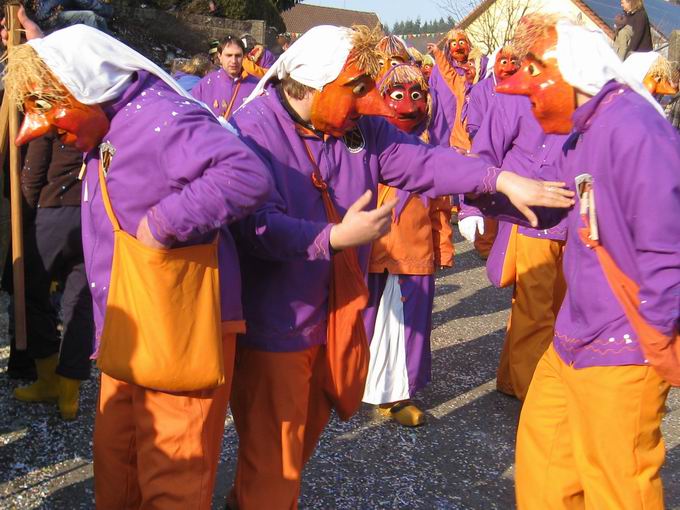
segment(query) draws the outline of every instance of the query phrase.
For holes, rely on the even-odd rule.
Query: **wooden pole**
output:
[[[19,113],[15,105],[8,104],[7,109],[9,113],[10,192],[13,275],[13,296],[15,327],[15,343],[17,350],[25,350],[27,345],[25,298],[24,257],[22,214],[21,169],[21,152],[14,142],[18,134],[19,124]],[[6,19],[8,34],[8,50],[20,43],[21,26],[18,20],[19,3],[7,3],[5,19]],[[8,96],[7,90],[4,97]]]

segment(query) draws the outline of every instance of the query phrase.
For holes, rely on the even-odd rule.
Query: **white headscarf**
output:
[[[59,80],[78,101],[84,104],[96,104],[112,100],[120,96],[128,86],[132,76],[136,71],[145,70],[160,78],[179,94],[195,101],[180,85],[158,66],[123,43],[96,29],[82,24],[78,24],[54,32],[43,38],[30,40],[27,44],[31,46]]]
[[[488,59],[485,77],[489,77],[489,76],[493,75],[494,70],[495,62],[500,51],[501,51],[502,47],[500,47],[496,49],[488,56]]]
[[[565,20],[559,20],[556,26],[557,32],[557,42],[556,55],[559,69],[566,82],[588,95],[596,95],[608,81],[613,80],[626,85],[644,98],[664,117],[663,109],[642,84],[624,65],[608,42],[603,33],[599,30],[589,29]]]
[[[661,55],[656,52],[651,51],[649,52],[635,52],[630,54],[626,59],[623,64],[630,74],[640,81],[642,82],[651,67]]]
[[[294,42],[276,61],[260,81],[252,93],[244,102],[245,104],[262,94],[267,83],[273,78],[283,79],[289,77],[302,84],[320,91],[327,84],[333,81],[339,76],[352,48],[352,30],[348,28],[325,25],[321,25],[311,29]]]

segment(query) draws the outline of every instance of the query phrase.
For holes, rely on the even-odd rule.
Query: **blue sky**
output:
[[[446,12],[441,9],[437,4],[435,0],[304,0],[305,4],[317,5],[363,11],[376,12],[382,23],[392,27],[396,21],[411,19],[415,20],[420,15],[422,22],[442,17],[446,18]]]

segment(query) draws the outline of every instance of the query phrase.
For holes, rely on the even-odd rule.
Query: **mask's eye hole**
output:
[[[395,100],[399,101],[403,100],[405,96],[403,91],[400,90],[396,90],[390,93],[390,97]]]
[[[416,101],[420,100],[423,96],[422,92],[418,91],[412,91],[411,94],[411,99],[415,101]]]
[[[383,59],[379,59],[378,62],[379,66],[382,68],[384,66],[385,62]]]
[[[400,64],[400,61],[395,59],[392,59],[390,63],[391,67],[394,67]]]
[[[541,74],[540,70],[532,63],[529,63],[527,67],[527,72],[531,75],[529,76],[535,77]]]
[[[35,107],[35,109],[42,113],[49,111],[54,106],[50,102],[43,99],[36,99],[34,103]]]
[[[357,96],[361,96],[367,93],[368,92],[368,88],[366,84],[367,83],[361,82],[354,86],[352,90],[353,94]]]
[[[654,76],[654,80],[658,83],[661,83],[662,80],[661,77],[657,77],[659,76],[655,77]]]
[[[508,60],[504,58],[500,60],[500,64],[502,65],[506,65],[508,64]]]

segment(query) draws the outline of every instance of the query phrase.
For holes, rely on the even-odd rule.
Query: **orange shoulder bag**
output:
[[[328,371],[325,388],[326,393],[334,404],[335,409],[342,420],[349,420],[360,408],[367,376],[370,353],[362,316],[362,311],[368,304],[368,290],[363,273],[360,268],[356,251],[352,247],[333,254],[331,261],[331,278],[329,296],[326,354]],[[312,181],[315,187],[321,192],[326,213],[329,221],[333,223],[340,223],[341,219],[331,199],[326,182],[322,178],[319,168],[307,143],[302,139],[313,167]]]
[[[108,192],[104,170],[109,165],[111,154],[103,153],[99,165],[99,182],[105,208],[113,228],[114,246],[110,281],[105,316],[97,365],[106,374],[116,379],[144,387],[165,391],[188,391],[212,388],[225,382],[222,346],[220,296],[216,242],[173,249],[157,249],[145,246],[130,234],[122,230],[113,210]]]

